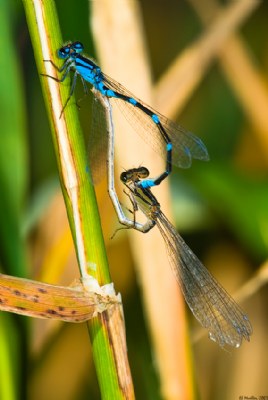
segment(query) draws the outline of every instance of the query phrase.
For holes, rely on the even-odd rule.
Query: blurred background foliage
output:
[[[192,168],[185,171],[174,169],[172,179],[172,197],[177,227],[188,243],[231,293],[257,272],[267,258],[268,242],[268,148],[256,132],[251,112],[247,112],[216,59],[178,118],[181,124],[199,135],[207,145],[211,159],[209,163],[195,162]],[[18,276],[33,278],[48,282],[69,284],[77,275],[76,261],[59,185],[55,159],[47,118],[23,9],[20,1],[1,0],[0,26],[1,66],[1,86],[0,207],[0,244],[1,272]],[[91,358],[86,327],[43,321],[37,321],[1,313],[0,318],[0,380],[7,382],[0,398],[58,399],[98,399],[99,395],[93,364],[92,375],[87,375]],[[267,370],[267,287],[265,285],[247,298],[243,305],[252,320],[254,332],[251,344],[245,344],[232,357],[204,339],[194,345],[194,354],[197,388],[201,399],[238,399],[239,395],[268,395]],[[110,237],[118,225],[107,196],[105,181],[96,188],[113,279],[124,300],[129,358],[138,399],[160,399],[159,385],[152,352],[144,321],[138,286],[135,280],[133,264],[126,235],[119,235],[111,242]],[[190,2],[174,0],[143,0],[140,4],[144,24],[145,40],[151,63],[153,78],[156,82],[175,57],[201,35],[204,28]],[[267,95],[268,66],[267,47],[268,43],[267,30],[268,2],[262,2],[239,30],[252,63]],[[89,55],[94,55],[94,47],[89,24],[90,1],[56,0],[64,40],[82,40]],[[90,129],[90,108],[88,98],[82,105],[80,114],[86,138]],[[252,105],[268,116],[268,97],[265,104],[253,100]],[[244,87],[250,92],[252,83],[245,78]],[[262,126],[263,136],[268,135],[267,126]],[[120,267],[124,258],[124,271]],[[77,95],[82,97],[82,87]]]

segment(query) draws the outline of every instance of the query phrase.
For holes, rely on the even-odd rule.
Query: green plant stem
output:
[[[81,274],[83,278],[89,274],[95,277],[101,285],[110,283],[110,276],[94,189],[90,182],[90,178],[84,142],[75,106],[71,100],[60,119],[59,116],[69,94],[70,87],[68,78],[65,84],[59,84],[53,79],[40,76],[50,122],[57,159],[62,190],[65,202]],[[105,312],[87,323],[92,343],[94,359],[103,400],[110,399],[134,398],[134,395],[124,342],[124,325],[119,309],[115,307],[114,312]],[[36,62],[39,73],[57,77],[57,72],[50,62],[45,62],[42,60],[55,60],[56,50],[62,42],[56,10],[53,0],[23,0],[35,55]],[[123,342],[117,341],[117,336],[121,338]]]

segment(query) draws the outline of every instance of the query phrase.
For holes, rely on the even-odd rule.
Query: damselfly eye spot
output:
[[[75,51],[79,53],[83,51],[84,49],[84,47],[82,43],[80,42],[74,42],[73,44],[72,42],[71,48]]]
[[[64,59],[68,57],[70,53],[70,48],[66,46],[61,48],[60,48],[57,53],[58,57]]]

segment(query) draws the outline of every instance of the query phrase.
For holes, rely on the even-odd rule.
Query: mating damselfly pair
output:
[[[63,112],[74,92],[78,75],[81,79],[86,93],[88,92],[87,83],[93,86],[95,95],[106,107],[110,123],[108,131],[109,135],[109,143],[108,160],[109,192],[120,222],[126,226],[146,233],[156,225],[160,232],[165,242],[170,263],[186,301],[197,320],[209,331],[209,336],[221,346],[229,345],[235,347],[239,347],[243,339],[249,340],[252,330],[250,323],[247,317],[232,298],[215,279],[192,252],[163,213],[159,204],[151,189],[154,185],[159,185],[171,172],[173,164],[183,168],[189,168],[193,159],[209,160],[207,149],[200,139],[177,124],[171,121],[137,98],[120,84],[103,73],[100,67],[91,59],[83,54],[84,47],[81,42],[71,42],[60,48],[57,53],[59,58],[65,60],[59,69],[53,62],[49,60],[57,69],[62,74],[61,78],[50,77],[62,83],[70,72],[74,72],[70,93],[62,111]],[[126,217],[118,200],[114,187],[113,149],[114,145],[114,134],[110,101],[116,101],[120,107],[126,108],[128,117],[142,137],[151,144],[153,148],[165,158],[166,162],[165,171],[155,178],[149,178],[149,172],[146,167],[133,168],[122,173],[121,180],[128,189],[128,195],[132,203],[134,219],[130,219]],[[135,212],[140,209],[148,220],[143,224],[136,221]]]

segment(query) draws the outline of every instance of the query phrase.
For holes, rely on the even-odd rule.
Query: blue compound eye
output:
[[[68,57],[70,53],[70,48],[66,46],[65,46],[61,48],[57,51],[57,53],[58,57],[62,59],[64,59]]]
[[[74,42],[73,44],[72,42],[71,48],[78,53],[82,52],[84,49],[84,47],[82,43],[80,42]]]

